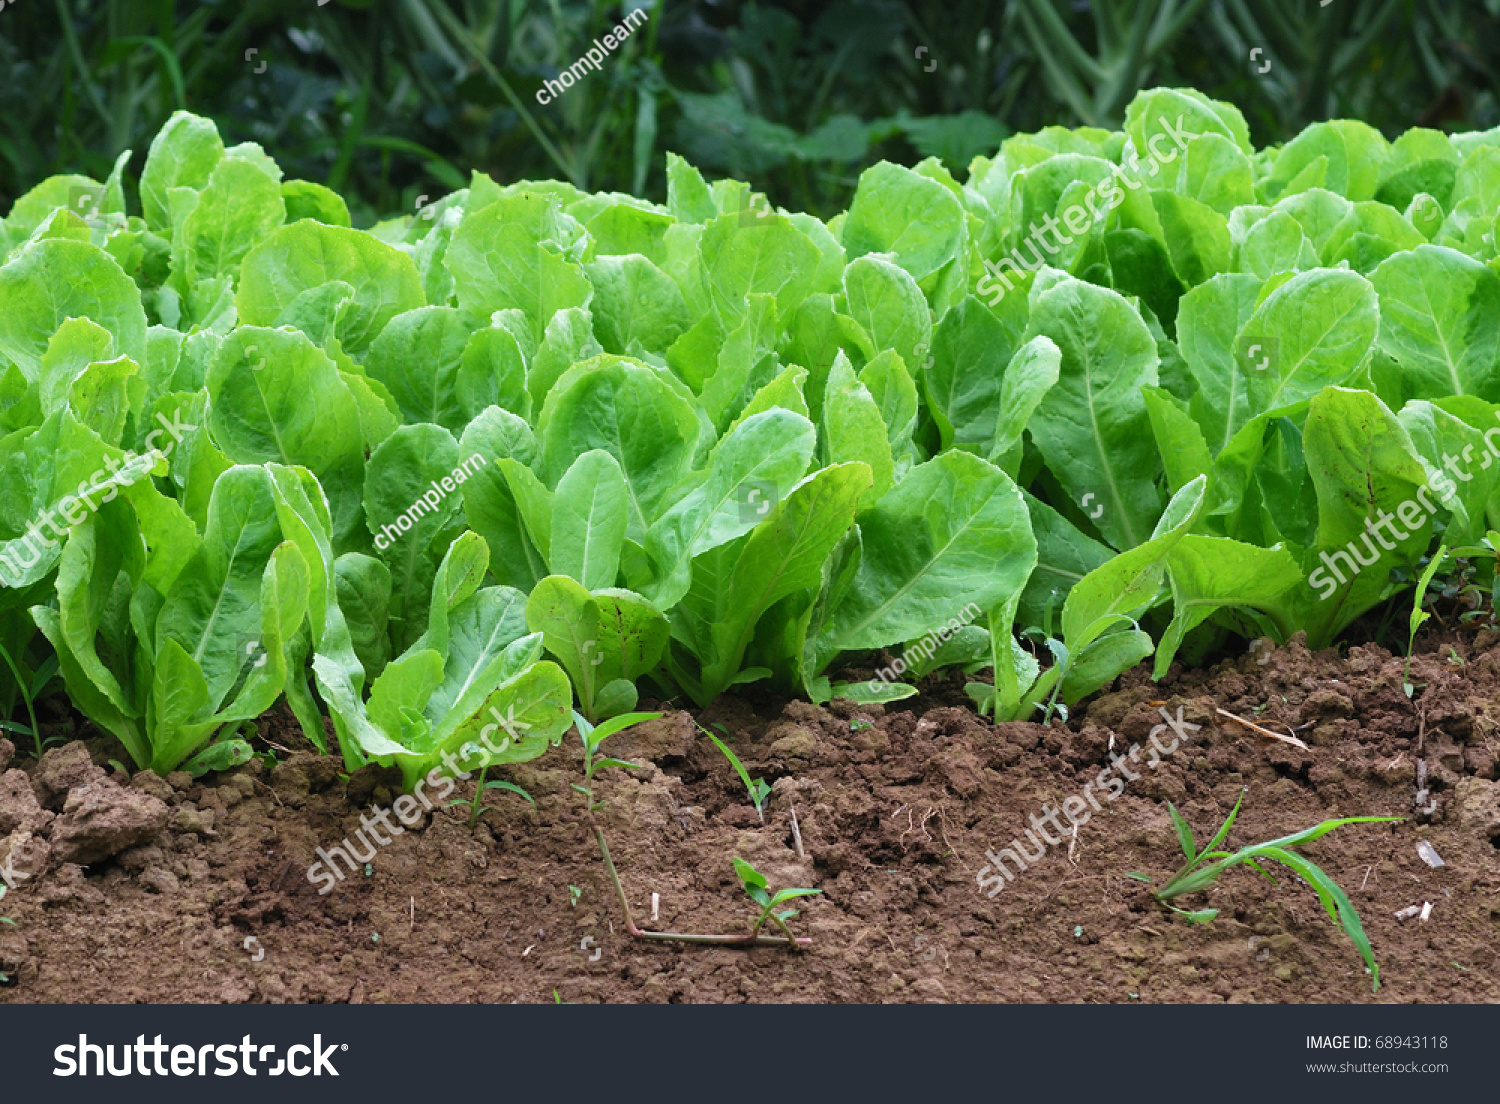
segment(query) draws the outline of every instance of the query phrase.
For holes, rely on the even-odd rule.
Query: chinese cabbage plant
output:
[[[330,721],[346,764],[398,764],[409,783],[454,756],[487,765],[540,755],[579,713],[591,725],[633,712],[642,694],[698,702],[758,681],[814,699],[899,700],[941,666],[962,667],[975,700],[997,719],[1051,716],[1153,655],[1156,676],[1243,637],[1306,635],[1319,648],[1407,587],[1435,546],[1476,547],[1500,520],[1500,275],[1495,233],[1500,130],[1451,136],[1417,127],[1392,141],[1354,120],[1316,123],[1282,148],[1255,150],[1239,111],[1188,89],[1148,89],[1128,105],[1124,127],[1014,135],[967,166],[878,164],[864,173],[849,209],[830,220],[777,209],[737,180],[711,181],[670,155],[664,201],[475,174],[423,215],[354,229],[338,196],[313,182],[292,180],[253,142],[226,148],[211,121],[178,112],[154,139],[139,178],[52,177],[15,202],[0,235],[0,648],[0,708],[11,711],[55,660],[71,701],[142,764],[172,770],[283,698],[317,748]],[[81,187],[98,197],[84,218],[69,196]]]

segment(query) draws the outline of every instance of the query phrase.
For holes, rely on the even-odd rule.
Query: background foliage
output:
[[[1140,0],[1067,3],[1062,0],[840,0],[834,3],[657,2],[648,23],[604,64],[549,107],[538,106],[534,92],[623,16],[621,5],[584,0],[252,0],[13,0],[0,11],[0,209],[49,174],[76,170],[103,179],[120,150],[134,149],[130,172],[139,173],[150,137],[177,107],[212,116],[229,142],[256,140],[294,176],[325,182],[347,197],[357,226],[415,207],[417,196],[463,186],[472,167],[501,181],[557,176],[584,188],[665,196],[664,150],[676,150],[707,171],[746,178],[778,204],[828,215],[846,205],[860,170],[881,157],[907,164],[936,153],[957,170],[1008,134],[1050,124],[1119,126],[1123,107],[1140,87],[1187,84],[1240,106],[1258,144],[1283,141],[1311,120],[1359,117],[1391,136],[1414,124],[1462,130],[1500,123],[1500,0]]]

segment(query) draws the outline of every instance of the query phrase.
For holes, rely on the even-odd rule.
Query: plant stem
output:
[[[760,921],[749,934],[733,935],[657,932],[640,929],[634,922],[623,886],[612,860],[603,832],[589,813],[589,821],[598,842],[605,865],[620,902],[629,934],[636,939],[731,946],[763,945],[801,947],[811,945],[811,938],[769,936],[759,934]]]
[[[16,681],[19,694],[25,703],[31,727],[37,757],[39,761],[42,754],[41,737],[29,689],[25,683],[15,662],[4,647],[0,644],[0,655],[9,667]]]
[[[482,811],[480,805],[484,792],[484,782],[488,767],[482,768],[476,781],[476,791],[471,803],[471,809],[468,827],[473,830]]]

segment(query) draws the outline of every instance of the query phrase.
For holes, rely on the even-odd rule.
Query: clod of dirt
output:
[[[338,779],[338,763],[306,753],[297,753],[278,765],[271,774],[271,784],[282,802],[295,808],[302,808],[311,794],[319,793],[331,787]]]
[[[38,876],[50,866],[51,849],[46,840],[37,837],[29,830],[21,829],[13,832],[0,842],[0,867],[7,871],[12,881],[21,881]]]
[[[151,795],[122,787],[111,779],[106,778],[78,786],[69,791],[62,815],[52,826],[51,843],[58,862],[87,865],[154,838],[167,824],[169,810],[165,803]]]
[[[53,814],[44,810],[38,802],[30,781],[23,770],[13,769],[0,774],[0,836],[20,828],[34,831],[52,820]]]
[[[131,780],[131,784],[134,789],[151,795],[166,803],[172,803],[175,799],[175,792],[167,782],[153,771],[148,769],[136,773]]]
[[[1468,778],[1461,781],[1456,789],[1455,806],[1459,825],[1466,828],[1473,827],[1492,842],[1500,847],[1500,810],[1500,784],[1477,778]]]
[[[7,739],[0,738],[0,772],[6,770],[13,759],[15,754],[15,748],[13,743]]]
[[[640,724],[628,729],[609,744],[610,755],[630,761],[640,762],[649,761],[661,766],[671,766],[685,762],[692,748],[697,732],[692,717],[687,713],[672,712],[657,720]]]
[[[810,730],[802,725],[781,723],[773,725],[766,736],[771,740],[770,751],[773,756],[782,760],[792,769],[807,766],[817,759],[819,751],[819,738]]]
[[[180,832],[195,834],[201,836],[211,836],[215,834],[213,826],[215,817],[213,809],[200,810],[189,805],[184,805],[176,810],[172,818],[173,827]]]
[[[92,762],[87,747],[80,741],[73,741],[62,747],[49,750],[43,754],[32,776],[32,783],[42,804],[50,808],[58,808],[73,788],[107,778],[106,773]]]

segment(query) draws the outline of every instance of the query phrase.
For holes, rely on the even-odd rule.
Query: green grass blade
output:
[[[1326,911],[1337,926],[1341,927],[1363,958],[1372,975],[1372,992],[1378,992],[1379,971],[1370,943],[1364,931],[1356,909],[1342,889],[1317,865],[1304,857],[1282,848],[1268,846],[1262,849],[1265,856],[1283,864],[1304,879],[1318,895]]]
[[[606,739],[631,726],[660,718],[664,714],[657,712],[638,712],[624,714],[608,719],[592,729],[591,736],[592,742],[591,747],[596,749]]]
[[[1348,824],[1372,822],[1398,822],[1404,818],[1396,817],[1369,816],[1362,816],[1328,820],[1297,833],[1269,841],[1257,846],[1287,848],[1307,843],[1329,833],[1337,828]]]
[[[487,790],[496,789],[507,791],[516,794],[524,799],[535,808],[536,804],[531,795],[522,787],[514,783],[504,780],[492,780],[485,783],[483,788]]]
[[[1226,839],[1238,814],[1244,799],[1248,791],[1248,787],[1242,787],[1241,792],[1232,810],[1216,834],[1205,848],[1205,852],[1215,851]]]
[[[738,758],[728,746],[714,734],[704,729],[703,730],[726,757],[743,782],[748,792],[754,793],[753,783],[746,769]]]
[[[1168,809],[1175,828],[1179,843],[1187,859],[1190,863],[1198,857],[1191,827],[1172,803],[1168,802]]]

